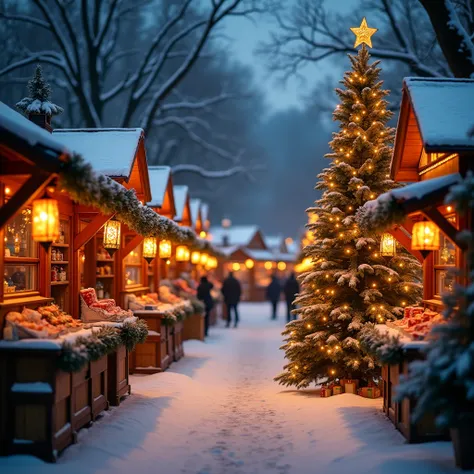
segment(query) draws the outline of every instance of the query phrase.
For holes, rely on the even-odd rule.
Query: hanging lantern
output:
[[[171,257],[172,247],[171,242],[168,240],[161,240],[159,244],[159,257],[163,259],[168,259]]]
[[[240,264],[236,262],[235,261],[232,265],[232,270],[235,271],[239,271],[240,269]]]
[[[422,221],[414,223],[413,229],[411,249],[414,250],[419,250],[432,251],[441,249],[440,248],[439,228],[432,222],[428,221]]]
[[[245,261],[245,265],[247,269],[252,269],[254,266],[254,261],[252,259],[248,259]]]
[[[273,266],[273,263],[269,261],[267,261],[266,263],[265,261],[264,268],[267,270],[271,270]]]
[[[181,245],[176,247],[176,261],[179,262],[186,262],[190,260],[190,252],[187,246],[183,245]]]
[[[209,255],[206,253],[202,253],[200,257],[200,264],[204,266],[207,262],[209,258]]]
[[[200,263],[200,261],[201,255],[199,251],[193,251],[191,254],[191,263],[196,265]]]
[[[383,257],[384,256],[392,257],[396,255],[396,243],[395,239],[391,234],[387,233],[383,233],[381,238],[380,247],[380,253]]]
[[[218,259],[215,257],[211,257],[211,266],[212,264],[211,268],[216,269],[218,266]]]
[[[107,251],[111,257],[120,248],[121,238],[121,227],[120,222],[114,219],[110,219],[105,225],[104,227],[103,246]]]
[[[279,269],[277,270],[284,271],[286,268],[286,263],[284,262],[278,262],[277,268]]]
[[[199,237],[205,239],[207,235],[206,231],[202,230],[199,235],[201,236]]]
[[[32,234],[34,241],[41,243],[47,250],[51,244],[51,243],[59,239],[60,233],[58,204],[57,200],[46,197],[41,199],[37,199],[33,202],[32,217],[33,227]]]
[[[149,264],[153,261],[156,256],[157,250],[157,241],[155,237],[146,237],[143,242],[143,256],[145,259]]]

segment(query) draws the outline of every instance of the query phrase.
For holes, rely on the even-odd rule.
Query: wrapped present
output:
[[[322,386],[321,388],[320,395],[322,397],[330,397],[332,394],[332,389],[326,386]]]
[[[334,385],[332,388],[332,394],[334,395],[338,395],[343,393],[342,387],[339,385]]]
[[[343,388],[344,393],[350,393],[357,394],[357,390],[359,383],[359,381],[355,379],[342,379],[340,383]]]
[[[358,394],[363,397],[368,398],[377,398],[381,396],[381,392],[379,388],[377,387],[363,387],[358,390]]]

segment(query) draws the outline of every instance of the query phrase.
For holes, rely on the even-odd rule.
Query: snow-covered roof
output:
[[[474,79],[434,78],[409,78],[404,80],[405,86],[408,91],[426,151],[433,152],[446,150],[453,151],[458,151],[466,149],[474,149],[474,138],[469,132],[474,127]]]
[[[144,134],[141,128],[120,129],[116,128],[99,128],[97,129],[57,129],[53,131],[53,136],[70,149],[82,155],[85,160],[92,164],[95,170],[110,177],[128,179],[130,177],[140,141]]]
[[[264,238],[266,244],[269,248],[278,250],[281,248],[283,241],[284,240],[282,236],[268,236],[267,234]]]
[[[201,202],[201,216],[204,226],[205,222],[209,219],[209,206],[207,203],[203,202]]]
[[[288,244],[287,242],[287,245],[288,253],[294,256],[295,256],[299,253],[300,249],[299,243],[296,241],[294,241]]]
[[[148,166],[151,192],[152,196],[152,200],[147,204],[151,207],[162,207],[164,200],[168,184],[171,174],[171,168],[167,166]]]
[[[192,222],[192,226],[195,227],[197,223],[198,218],[200,215],[201,200],[197,198],[194,198],[190,200],[191,218]]]
[[[189,188],[185,185],[174,185],[173,188],[174,197],[176,210],[176,219],[178,222],[182,221],[187,198],[188,198]]]
[[[220,247],[219,250],[227,257],[228,257],[240,249],[241,249],[241,247],[237,245],[232,245],[234,246],[224,247]],[[244,249],[243,249],[244,251],[246,250]]]
[[[210,232],[213,244],[220,247],[224,245],[224,239],[227,238],[226,246],[231,246],[235,245],[244,247],[248,245],[259,230],[258,226],[254,225],[240,225],[234,226],[234,225],[228,228],[218,227],[211,227]]]
[[[31,147],[36,147],[41,150],[41,154],[53,159],[57,159],[62,155],[67,153],[67,147],[61,142],[52,137],[50,133],[35,124],[19,113],[15,111],[2,102],[0,102],[0,130],[2,139],[6,139],[8,135],[13,139],[19,142],[25,142]],[[32,159],[35,159],[33,154]]]
[[[279,260],[278,255],[269,250],[259,249],[254,249],[244,248],[246,249],[242,249],[248,256],[254,260],[261,261],[274,261]]]

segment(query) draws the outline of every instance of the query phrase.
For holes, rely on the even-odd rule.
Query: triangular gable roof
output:
[[[188,186],[182,185],[174,185],[173,189],[176,213],[175,221],[183,225],[191,227],[191,215],[190,202],[189,191]]]
[[[203,229],[207,231],[208,230],[210,226],[209,211],[209,207],[208,203],[202,202],[201,203],[201,213],[202,225]]]
[[[391,168],[391,177],[398,181],[415,181],[419,179],[417,169],[423,147],[427,153],[457,152],[470,151],[474,150],[474,136],[469,136],[474,124],[473,108],[474,100],[474,80],[470,79],[436,78],[404,78],[402,101],[398,123]]]
[[[160,214],[172,219],[176,216],[176,211],[171,172],[171,168],[167,166],[149,166],[149,173],[151,193],[151,201],[146,204],[151,207],[158,208]]]
[[[191,215],[192,224],[193,228],[199,233],[202,227],[201,204],[201,200],[196,198],[194,198],[190,200]]]
[[[222,247],[226,244],[226,246],[233,246],[235,245],[244,247],[248,247],[256,240],[261,241],[262,250],[267,248],[260,230],[258,226],[254,225],[238,225],[236,226],[232,226],[228,228],[218,227],[214,227],[210,229],[211,239],[214,245]]]
[[[93,166],[96,171],[124,184],[127,189],[135,189],[138,198],[148,203],[151,199],[151,195],[144,139],[144,131],[140,128],[121,129],[113,128],[99,128],[95,129],[57,129],[53,131],[53,136],[71,150],[80,154]]]
[[[267,236],[266,234],[265,238],[265,242],[268,248],[275,252],[280,253],[287,253],[288,249],[285,240],[282,236]]]

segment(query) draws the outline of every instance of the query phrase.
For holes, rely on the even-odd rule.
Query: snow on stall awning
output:
[[[48,167],[48,171],[54,172],[59,170],[60,158],[66,158],[68,154],[67,148],[59,141],[52,137],[50,133],[35,124],[19,113],[15,111],[2,102],[0,102],[0,130],[1,142],[5,146],[23,154],[31,161],[44,166]]]
[[[415,114],[422,138],[424,147],[427,152],[440,152],[445,150],[452,152],[474,149],[474,138],[470,133],[474,124],[474,80],[470,79],[436,78],[406,78],[404,81],[410,97],[412,106]]]
[[[176,211],[176,219],[179,223],[183,220],[185,208],[189,193],[189,189],[188,186],[182,185],[174,185],[173,189]]]
[[[166,192],[168,184],[171,174],[171,168],[167,166],[149,166],[149,171],[150,185],[152,197],[151,201],[146,204],[151,207],[162,207],[164,202]]]
[[[384,193],[375,200],[366,202],[357,212],[357,221],[362,231],[375,232],[379,232],[387,229],[394,225],[399,224],[405,220],[407,215],[427,207],[441,205],[450,188],[461,181],[461,176],[457,173],[415,183]]]
[[[114,178],[122,178],[128,180],[130,177],[136,156],[138,152],[139,143],[144,134],[141,128],[120,129],[110,128],[96,129],[57,129],[53,131],[53,136],[70,149],[82,155],[85,160],[92,164],[95,170],[107,176]]]

